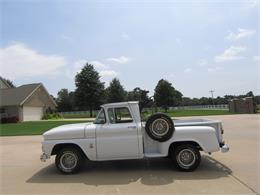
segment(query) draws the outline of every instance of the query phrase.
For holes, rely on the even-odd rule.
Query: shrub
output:
[[[53,114],[49,113],[45,113],[42,118],[44,120],[55,119],[59,119],[64,118],[58,113],[51,113]]]
[[[17,116],[14,116],[10,117],[5,117],[1,118],[1,123],[16,123],[20,120],[19,119]]]

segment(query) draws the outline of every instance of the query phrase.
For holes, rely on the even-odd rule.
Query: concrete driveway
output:
[[[93,163],[87,164],[79,174],[73,175],[63,175],[56,171],[53,158],[44,164],[38,160],[41,153],[41,146],[42,136],[0,137],[0,158],[1,162],[0,173],[1,178],[0,189],[1,194],[44,194],[48,193],[53,194],[78,194],[80,193],[89,194],[193,194],[205,193],[206,194],[260,194],[260,188],[259,184],[260,178],[260,115],[231,115],[229,116],[212,116],[203,118],[219,119],[224,122],[225,132],[225,138],[231,149],[229,153],[224,154],[219,152],[211,155],[203,155],[200,167],[194,172],[179,172],[173,167],[170,160],[166,159],[138,160],[116,161]]]

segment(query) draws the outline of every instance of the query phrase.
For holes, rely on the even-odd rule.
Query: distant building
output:
[[[245,97],[247,98],[239,99],[234,99],[230,101],[229,102],[229,110],[230,112],[239,113],[247,113],[251,114],[256,113],[256,103],[255,105],[254,101],[252,97]]]
[[[53,109],[57,106],[55,102],[43,85],[43,84],[39,83],[22,85],[18,87],[12,88],[1,78],[0,79],[0,116],[3,117],[14,117],[14,116],[18,117],[19,121],[30,121],[41,120],[42,117],[46,109]]]

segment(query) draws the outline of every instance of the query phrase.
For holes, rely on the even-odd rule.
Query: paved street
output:
[[[0,158],[1,162],[0,173],[1,178],[0,189],[0,194],[44,194],[48,193],[53,194],[78,194],[82,193],[87,194],[197,194],[201,193],[210,194],[260,194],[260,184],[260,115],[227,115],[225,116],[210,116],[202,118],[218,119],[224,122],[225,133],[224,136],[231,149],[229,153],[216,153],[209,155],[203,154],[201,166],[194,172],[179,172],[173,167],[171,161],[167,159],[135,160],[92,163],[87,164],[79,174],[73,175],[63,175],[56,171],[53,158],[45,163],[40,162],[39,157],[41,153],[42,136],[30,136],[0,137]]]

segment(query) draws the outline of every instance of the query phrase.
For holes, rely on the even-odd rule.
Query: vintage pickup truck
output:
[[[56,155],[55,162],[57,169],[64,173],[73,173],[77,172],[86,160],[97,161],[115,160],[148,158],[165,157],[171,157],[178,169],[185,171],[191,171],[196,169],[201,162],[200,150],[210,154],[217,151],[227,152],[229,148],[224,142],[222,137],[224,132],[221,122],[203,119],[181,120],[173,120],[165,114],[157,113],[148,118],[146,123],[141,121],[138,102],[122,102],[102,105],[99,113],[93,123],[83,123],[59,126],[48,131],[43,134],[44,140],[42,143],[42,151],[41,160],[45,161],[53,155]]]

